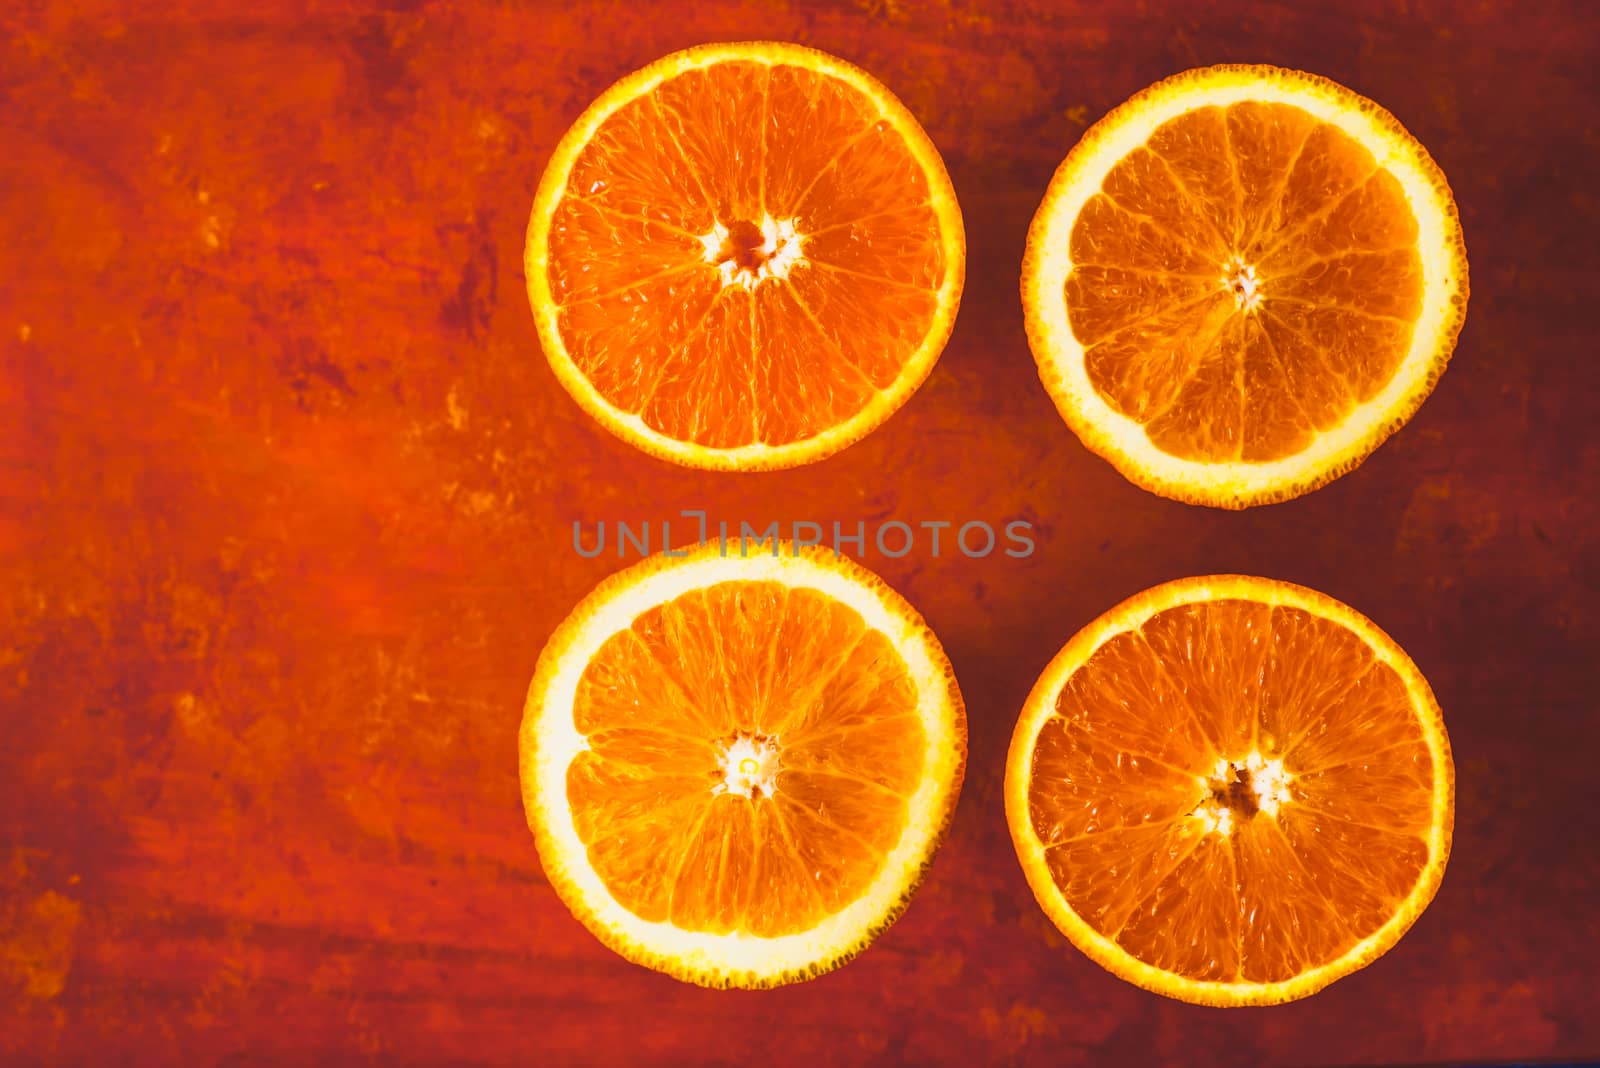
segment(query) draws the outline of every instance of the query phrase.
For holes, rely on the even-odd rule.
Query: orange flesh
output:
[[[601,647],[579,680],[574,722],[589,744],[570,764],[566,787],[575,825],[595,871],[618,902],[645,920],[669,922],[680,929],[771,937],[803,931],[860,897],[908,823],[908,802],[921,777],[926,734],[917,713],[915,688],[900,657],[881,632],[867,628],[858,612],[822,594],[769,582],[732,581],[691,592],[645,612]],[[751,739],[777,752],[771,778],[748,794],[727,790],[725,750],[737,738]]]
[[[1399,182],[1351,137],[1290,104],[1245,102],[1195,109],[1169,121],[1113,168],[1073,225],[1065,298],[1074,335],[1085,347],[1088,375],[1105,403],[1139,423],[1161,450],[1188,460],[1264,462],[1295,454],[1379,392],[1404,360],[1424,298],[1416,222]]]
[[[716,448],[798,442],[846,420],[894,382],[932,324],[946,268],[927,182],[904,140],[858,90],[829,76],[793,66],[727,61],[676,76],[616,111],[601,125],[577,159],[553,219],[549,242],[549,277],[563,342],[577,367],[606,401],[668,437]],[[766,220],[792,223],[795,235],[762,252],[761,227]],[[720,223],[729,236],[712,250],[705,244]],[[734,284],[725,284],[724,263],[734,267]],[[756,282],[763,263],[774,273]]]
[[[1036,743],[1028,800],[1033,829],[1045,847],[1050,874],[1071,907],[1091,927],[1143,962],[1195,980],[1264,983],[1284,980],[1339,957],[1384,924],[1415,884],[1427,861],[1433,774],[1430,754],[1401,678],[1348,629],[1295,608],[1222,600],[1170,609],[1107,641],[1069,678]],[[1281,763],[1288,776],[1287,797],[1269,814],[1243,784],[1216,782],[1217,760],[1242,761],[1253,751]],[[1209,831],[1195,811],[1230,809],[1231,832]]]

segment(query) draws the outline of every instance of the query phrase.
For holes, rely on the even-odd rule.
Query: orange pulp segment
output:
[[[647,611],[607,641],[585,669],[574,708],[576,726],[589,742],[567,770],[567,791],[578,833],[600,878],[620,903],[645,920],[668,921],[680,929],[723,933],[739,930],[767,938],[808,929],[862,893],[907,825],[908,803],[921,777],[925,739],[908,670],[882,634],[868,629],[858,612],[813,590],[790,591],[775,582],[732,581],[694,591]]]
[[[1200,461],[1271,461],[1299,452],[1379,393],[1405,357],[1422,307],[1423,266],[1416,245],[1418,230],[1403,188],[1367,148],[1333,125],[1292,104],[1249,101],[1196,108],[1160,125],[1146,143],[1116,163],[1071,230],[1073,269],[1064,287],[1068,313],[1096,389],[1120,412],[1143,424],[1153,444],[1172,455]]]

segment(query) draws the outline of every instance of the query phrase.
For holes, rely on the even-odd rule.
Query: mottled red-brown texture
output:
[[[1600,1053],[1600,862],[1596,853],[1600,411],[1597,16],[1583,4],[1166,3],[571,4],[239,4],[22,1],[0,15],[0,927],[0,1061],[15,1063],[845,1064],[850,1063],[1361,1063]],[[620,561],[574,554],[572,521],[660,520],[688,506],[728,520],[1030,520],[1039,546],[1030,559],[866,555],[930,619],[957,666],[972,726],[968,781],[951,835],[907,915],[858,960],[815,982],[769,992],[709,992],[624,963],[571,919],[544,880],[519,802],[515,746],[522,699],[541,645],[572,605]],[[1472,307],[1452,367],[1414,421],[1361,468],[1307,498],[1237,514],[1186,507],[1136,489],[1077,443],[1035,379],[1016,288],[1026,226],[1054,167],[1090,121],[1164,74],[1219,61],[1268,61],[1324,73],[1386,104],[1433,153],[1455,186],[1472,260]],[[1129,594],[1177,575],[1257,572],[1326,590],[1370,615],[1416,657],[1444,705],[1460,778],[1454,855],[1438,899],[1391,954],[1307,1001],[1265,1010],[1213,1010],[1171,1002],[1116,980],[1064,943],[1029,896],[1004,827],[999,780],[1013,719],[1038,671],[1071,632]],[[679,46],[752,36],[797,39],[859,62],[898,92],[943,150],[964,208],[971,257],[964,305],[945,358],[905,409],[862,443],[815,467],[747,478],[672,468],[612,440],[572,404],[540,357],[520,271],[524,225],[540,171],[566,125],[613,79]]]

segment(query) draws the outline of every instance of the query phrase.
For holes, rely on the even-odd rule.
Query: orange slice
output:
[[[822,974],[856,955],[902,912],[948,826],[965,763],[965,713],[951,667],[936,639],[910,605],[864,568],[830,552],[767,542],[744,557],[710,544],[680,559],[657,555],[605,581],[561,624],[542,654],[528,696],[521,734],[521,777],[526,810],[547,877],[570,910],[606,944],[631,961],[707,986],[769,987]]]
[[[1187,503],[1237,508],[1298,497],[1356,466],[1416,411],[1443,371],[1463,323],[1468,293],[1467,263],[1457,211],[1444,175],[1413,137],[1381,107],[1321,77],[1263,66],[1219,66],[1176,75],[1132,97],[1089,130],[1056,172],[1029,232],[1022,286],[1029,338],[1044,383],[1065,420],[1084,442],[1136,484]]]
[[[614,84],[582,115],[558,146],[538,188],[524,256],[528,290],[544,351],[561,384],[602,426],[646,452],[691,467],[744,470],[790,467],[820,459],[850,445],[887,419],[926,378],[950,334],[963,280],[965,245],[956,197],[937,151],[910,113],[883,85],[847,62],[801,46],[760,42],[703,46],[670,55]]]
[[[1038,903],[1076,946],[1117,976],[1171,998],[1214,1005],[1270,1004],[1307,996],[1388,951],[1432,900],[1445,869],[1453,827],[1454,769],[1440,710],[1423,676],[1396,643],[1355,610],[1310,589],[1261,578],[1216,576],[1181,580],[1150,589],[1104,614],[1072,638],[1034,686],[1014,732],[1006,769],[1006,812],[1015,846]]]

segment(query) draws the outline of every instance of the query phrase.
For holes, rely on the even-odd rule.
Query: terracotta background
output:
[[[0,58],[0,1059],[9,1063],[706,1063],[1367,1063],[1600,1054],[1600,865],[1595,846],[1599,436],[1597,16],[1575,4],[975,3],[532,5],[212,4],[9,3]],[[729,520],[1029,519],[1040,533],[1032,559],[867,559],[923,610],[949,650],[971,709],[970,773],[952,835],[910,912],[858,961],[814,983],[767,993],[709,993],[623,963],[571,920],[544,881],[518,799],[514,736],[541,643],[575,602],[620,562],[574,555],[571,521],[668,519],[685,506]],[[1253,59],[1310,68],[1384,102],[1432,150],[1455,185],[1472,257],[1472,308],[1453,365],[1413,423],[1355,472],[1307,499],[1239,514],[1196,510],[1139,491],[1077,444],[1037,384],[1015,288],[1026,226],[1052,168],[1089,122],[1147,83],[1192,65]],[[1455,852],[1438,900],[1389,956],[1304,1003],[1222,1012],[1172,1003],[1117,981],[1063,943],[1031,900],[1005,834],[998,782],[1013,718],[1036,673],[1073,630],[1130,593],[1177,575],[1231,570],[1263,573],[1319,587],[1369,613],[1416,657],[1444,704],[1460,776]],[[945,357],[912,403],[865,442],[813,468],[754,478],[694,473],[644,458],[597,429],[561,391],[538,353],[519,260],[531,194],[554,142],[587,102],[618,76],[678,46],[760,36],[802,40],[865,65],[902,96],[944,152],[964,209],[972,257],[963,309]]]

